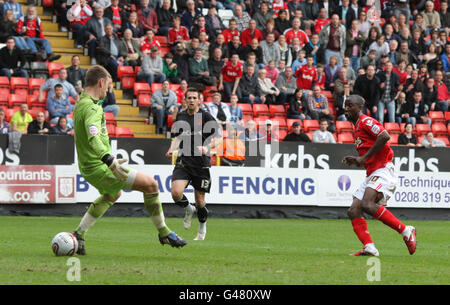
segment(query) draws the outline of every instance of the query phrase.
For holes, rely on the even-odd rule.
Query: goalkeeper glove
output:
[[[125,159],[118,159],[108,154],[102,158],[102,160],[110,169],[116,178],[120,180],[126,180],[128,177],[129,170],[123,166],[121,165],[129,160]]]

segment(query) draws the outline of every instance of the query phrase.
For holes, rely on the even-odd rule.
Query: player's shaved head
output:
[[[365,102],[364,98],[358,95],[351,95],[346,99],[349,100],[350,100],[355,104],[362,107],[364,106]]]

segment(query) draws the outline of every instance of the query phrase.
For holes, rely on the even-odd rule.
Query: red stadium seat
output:
[[[339,143],[348,144],[354,144],[355,140],[354,141],[354,137],[352,133],[349,133],[345,132],[347,133],[338,134],[338,141]]]
[[[128,127],[116,127],[115,130],[116,137],[132,137],[134,136],[130,128]]]
[[[41,78],[30,78],[29,81],[29,90],[31,93],[32,94],[38,94],[39,92],[40,87],[44,84],[46,80]]]
[[[264,128],[265,122],[268,118],[264,117],[256,117],[252,120],[254,120],[256,124],[258,129]]]
[[[150,94],[152,93],[150,85],[147,83],[135,83],[134,86],[134,96],[138,97],[138,95],[143,94]]]
[[[178,84],[170,84],[170,85],[169,89],[175,92],[176,91],[180,88],[180,85]]]
[[[448,112],[445,112],[445,121],[449,121],[450,119],[450,111],[446,111]]]
[[[288,131],[286,130],[279,130],[278,133],[278,139],[279,141],[283,141],[284,139],[287,135]]]
[[[0,88],[8,88],[9,90],[10,86],[10,82],[7,76],[0,76]]]
[[[249,115],[253,116],[253,112],[252,105],[247,103],[239,103],[238,105],[241,109],[243,113],[243,115]]]
[[[109,136],[111,137],[115,137],[115,132],[116,126],[112,124],[107,124],[106,126],[108,133]]]
[[[15,93],[13,94],[27,95],[29,90],[29,87],[27,78],[23,77],[11,77],[10,84],[11,86],[11,90]]]
[[[316,120],[304,120],[303,123],[303,128],[305,132],[316,131],[314,130],[320,129],[320,125],[318,121]]]
[[[0,106],[9,106],[10,93],[10,89],[8,88],[0,88]]]
[[[105,115],[105,119],[107,124],[111,124],[115,125],[117,124],[114,116],[111,112],[105,112],[104,115]]]
[[[166,54],[170,52],[170,48],[168,47],[161,47],[160,52],[160,56],[163,58]]]
[[[32,119],[36,119],[38,113],[40,112],[44,112],[45,115],[46,110],[47,109],[43,107],[39,107],[37,108],[33,108],[28,110],[28,111],[31,115],[34,118]]]
[[[138,98],[138,106],[141,107],[150,107],[151,94],[140,94]]]
[[[298,122],[300,125],[301,126],[303,125],[301,120],[299,119],[287,119],[286,122],[287,120],[287,125],[289,130],[293,129],[292,128],[292,126],[294,122]]]
[[[43,0],[42,3],[42,4],[44,7],[53,8],[53,0]]]
[[[254,104],[253,107],[253,111],[254,117],[264,117],[268,118],[270,117],[270,113],[267,105],[263,104]]]
[[[172,114],[168,114],[167,119],[167,124],[169,129],[172,127],[173,123],[173,116]]]
[[[71,96],[68,97],[70,103],[73,105],[77,104],[76,103],[76,100]]]
[[[433,125],[436,122],[445,122],[445,117],[443,112],[441,111],[429,111],[428,116],[431,120]]]
[[[387,142],[392,145],[397,145],[398,143],[398,138],[400,134],[398,133],[391,133],[390,136],[390,140]]]
[[[416,124],[416,128],[418,136],[424,135],[429,131],[431,131],[431,127],[427,124]]]
[[[401,129],[399,125],[397,123],[387,122],[385,123],[384,124],[384,128],[386,129],[388,133],[393,134],[399,134],[401,133]]]
[[[11,94],[9,99],[9,103],[10,107],[18,106],[23,103],[27,103],[27,95],[17,94]]]
[[[243,118],[244,124],[246,124],[248,120],[253,119],[253,116],[251,115],[245,115],[244,113]]]
[[[118,66],[117,71],[117,76],[120,80],[121,79],[124,77],[128,76],[132,77],[136,76],[136,73],[133,67],[131,66]]]
[[[162,89],[162,83],[152,83],[151,85],[151,89],[152,93],[156,92],[158,90]]]
[[[273,123],[274,127],[278,128],[280,130],[288,130],[288,126],[285,118],[279,117],[273,117],[275,118],[271,118],[271,120]]]
[[[336,130],[338,133],[345,132],[353,132],[353,126],[351,122],[349,121],[336,121]]]
[[[47,65],[48,70],[50,78],[55,78],[53,77],[58,76],[59,71],[63,68],[64,68],[64,65],[62,63],[54,62],[48,62]]]
[[[284,106],[282,105],[269,105],[269,110],[271,118],[272,117],[278,117],[276,116],[286,117],[286,111]]]
[[[450,142],[448,137],[440,136],[441,137],[436,137],[436,139],[443,141],[446,145],[448,147],[450,146]]]
[[[432,124],[432,129],[434,136],[447,136],[448,134],[447,128],[445,124],[441,122],[437,122]]]
[[[38,107],[46,107],[46,99],[44,99],[41,103],[39,100],[39,96],[37,95],[27,95],[27,103],[31,108]]]
[[[15,107],[13,108],[9,108],[5,109],[5,120],[8,122],[10,122],[12,115],[16,112],[20,110],[20,108],[19,107]]]
[[[166,36],[154,36],[154,40],[155,39],[159,42],[162,47],[166,47],[169,46],[168,39],[168,37]]]
[[[304,133],[309,137],[309,138],[312,143],[313,139],[313,133],[315,133],[311,131],[309,132]]]

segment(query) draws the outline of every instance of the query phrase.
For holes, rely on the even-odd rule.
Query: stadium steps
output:
[[[57,62],[64,64],[67,67],[71,65],[71,59],[74,54],[79,55],[82,68],[86,69],[86,70],[90,68],[90,57],[83,54],[83,50],[81,49],[74,48],[74,40],[68,38],[68,32],[59,32],[59,25],[53,21],[52,13],[48,10],[44,10],[42,6],[37,6],[37,13],[42,22],[45,37],[50,41],[54,53],[62,56]],[[139,107],[132,107],[132,100],[123,98],[124,95],[122,90],[116,90],[115,88],[114,92],[116,99],[116,103],[120,108],[119,114],[116,118],[117,126],[122,127],[128,127],[132,130],[134,137],[149,138],[164,138],[164,135],[155,134],[156,129],[155,125],[146,124],[147,117],[139,114]],[[19,0],[18,2],[22,5],[24,13],[26,12],[27,4],[27,0]]]

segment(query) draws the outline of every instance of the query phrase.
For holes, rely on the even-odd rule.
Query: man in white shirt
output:
[[[313,134],[312,138],[314,143],[336,143],[335,139],[331,132],[328,131],[328,128],[329,124],[327,120],[328,119],[322,118],[320,121],[320,129],[315,131]]]

